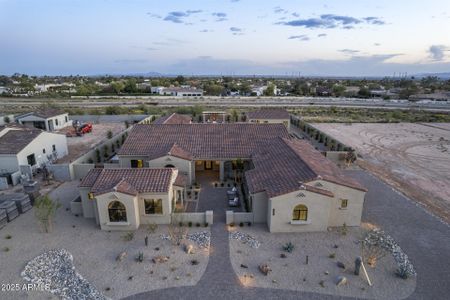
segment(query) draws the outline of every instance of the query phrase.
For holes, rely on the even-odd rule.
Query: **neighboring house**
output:
[[[366,190],[360,184],[344,175],[335,165],[306,142],[290,138],[286,127],[280,124],[232,123],[234,124],[221,124],[135,125],[118,153],[120,169],[112,170],[92,170],[82,182],[80,189],[84,217],[95,218],[102,229],[127,230],[137,228],[144,220],[166,224],[170,222],[170,213],[175,205],[181,205],[184,197],[184,187],[195,183],[196,173],[207,171],[211,174],[217,174],[217,180],[222,181],[230,179],[243,183],[243,189],[249,201],[255,223],[266,223],[271,232],[290,232],[323,231],[332,226],[356,226],[360,224]],[[149,211],[154,211],[153,206],[162,207],[162,214],[149,217],[145,211],[147,205]],[[121,217],[115,218],[118,213]]]
[[[262,109],[255,111],[251,111],[247,113],[247,122],[254,123],[275,123],[284,124],[289,131],[290,127],[290,117],[289,113],[285,110],[281,109]]]
[[[163,116],[155,120],[152,124],[188,124],[192,123],[192,120],[190,116],[183,115],[175,113],[170,114],[172,115]]]
[[[203,96],[203,90],[201,89],[181,87],[166,87],[159,90],[159,94],[162,95],[166,95],[180,97],[199,97]]]
[[[65,135],[46,132],[41,130],[25,128],[18,125],[0,127],[0,173],[13,173],[19,171],[19,166],[24,165],[30,165],[33,169],[42,166],[50,161],[53,161],[68,154],[67,141]]]
[[[76,92],[75,87],[77,86],[73,83],[64,83],[60,84],[37,84],[34,86],[35,90],[37,93],[48,92],[48,91],[57,89],[62,91],[69,92]]]
[[[268,87],[267,85],[262,85],[264,86],[256,86],[252,87],[251,92],[252,95],[257,96],[263,96]],[[276,86],[274,89],[274,96],[276,92]]]
[[[178,175],[178,170],[170,168],[160,169],[151,169],[147,168],[137,169],[124,168],[120,169],[92,169],[79,185],[84,217],[94,218],[102,230],[133,230],[138,228],[140,224],[169,224],[174,205],[183,205],[185,182],[182,175]]]
[[[9,89],[6,87],[0,86],[0,96],[1,94],[5,94],[9,93]]]
[[[16,117],[16,120],[18,123],[27,127],[32,127],[40,129],[47,131],[53,131],[61,129],[69,125],[69,114],[57,109],[41,109],[36,111],[21,115]]]

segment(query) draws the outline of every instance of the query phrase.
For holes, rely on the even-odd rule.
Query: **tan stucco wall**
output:
[[[111,192],[96,196],[97,201],[99,216],[100,225],[102,230],[134,230],[138,228],[140,224],[139,219],[138,198],[134,196],[115,192]],[[114,201],[120,201],[125,205],[127,214],[127,225],[118,223],[119,224],[114,224],[109,222],[108,205]]]
[[[171,219],[170,217],[172,209],[172,204],[170,200],[172,196],[172,192],[167,194],[160,194],[150,193],[140,194],[138,198],[138,206],[140,221],[143,225],[152,223],[159,224],[169,224]],[[144,199],[162,199],[163,210],[163,214],[159,214],[149,215],[145,214]]]
[[[261,193],[256,193],[251,195],[252,206],[252,210],[254,218],[254,222],[257,223],[267,223],[268,198],[266,193],[264,192],[259,192]]]
[[[318,180],[313,182],[308,183],[308,185],[313,186],[318,183],[322,185],[321,189],[325,189],[330,191],[334,193],[334,198],[330,198],[331,207],[330,212],[329,222],[329,226],[332,227],[342,226],[344,223],[348,226],[359,226],[361,221],[362,213],[364,202],[365,192],[351,188],[326,181],[322,180]],[[348,205],[346,209],[341,209],[341,199],[348,199]]]
[[[284,124],[286,121],[287,123],[286,128],[287,126],[288,132],[290,129],[290,119],[248,119],[248,122],[253,123],[261,123],[278,124]]]
[[[147,165],[151,168],[163,168],[167,165],[173,165],[182,174],[188,176],[189,183],[193,183],[192,171],[193,169],[194,162],[192,161],[182,159],[177,157],[167,155],[162,157],[146,162],[146,166]]]
[[[119,156],[119,164],[121,168],[131,168],[131,160],[143,160],[143,167],[148,167],[148,158],[145,156]]]
[[[323,231],[327,230],[328,225],[329,213],[331,206],[331,202],[329,197],[303,190],[294,192],[269,199],[268,212],[268,218],[270,218],[268,225],[270,232],[302,232]],[[294,225],[290,224],[292,217],[294,207],[300,204],[306,205],[308,209],[308,218],[306,224],[298,225]],[[306,197],[298,197],[299,193],[303,193]],[[275,215],[272,215],[273,209],[275,209]]]
[[[91,188],[81,187],[79,189],[82,205],[83,217],[86,218],[94,218],[95,216],[94,202],[97,200],[93,199],[89,199],[88,194]]]

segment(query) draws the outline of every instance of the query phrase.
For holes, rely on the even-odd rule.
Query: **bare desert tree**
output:
[[[188,232],[188,228],[185,223],[184,225],[183,219],[184,219],[182,214],[180,210],[175,208],[171,216],[171,222],[169,225],[168,230],[170,239],[175,246],[179,246],[181,244],[182,240],[186,238]]]

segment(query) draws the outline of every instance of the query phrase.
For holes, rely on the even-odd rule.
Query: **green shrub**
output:
[[[191,227],[192,227],[192,222],[190,222],[192,221],[188,222],[188,226]]]
[[[294,249],[294,244],[293,244],[290,242],[286,243],[283,247],[283,250],[289,253],[291,253]]]

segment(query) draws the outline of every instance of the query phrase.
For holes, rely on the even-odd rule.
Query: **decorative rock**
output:
[[[66,249],[59,249],[57,250],[51,250],[40,255],[28,262],[21,274],[22,278],[36,286],[49,286],[49,292],[63,299],[93,299],[100,300],[107,299],[98,290],[78,273],[77,273],[73,264],[73,257]]]
[[[398,268],[396,273],[401,277],[405,278],[416,275],[414,268],[408,257],[402,250],[392,237],[388,235],[383,231],[379,229],[372,229],[366,236],[361,242],[361,243],[372,246],[376,245],[386,250],[392,254]]]
[[[263,264],[259,266],[259,270],[262,271],[260,272],[267,276],[267,275],[272,271],[267,264]]]
[[[338,245],[336,244],[332,247],[336,249],[338,248]]]
[[[348,282],[347,278],[343,276],[338,276],[336,279],[336,285],[338,286],[342,286],[347,284]]]
[[[325,271],[324,273],[325,275],[329,275],[329,271]]]
[[[243,264],[241,264],[240,267],[243,268],[247,269],[249,267],[247,265]]]
[[[339,261],[337,261],[337,265],[339,268],[346,269],[345,264]]]
[[[256,240],[256,239],[249,235],[238,231],[233,231],[235,232],[230,232],[229,237],[229,239],[235,239],[240,241],[245,244],[249,245],[250,247],[256,249],[260,247],[260,242]]]
[[[194,253],[193,251],[193,247],[194,249],[193,245],[189,244],[183,244],[183,248],[186,253],[188,254],[192,254]]]
[[[164,263],[168,261],[169,259],[169,257],[167,256],[157,256],[153,258],[152,259],[153,263]]]
[[[122,252],[116,257],[116,261],[121,262],[127,255],[127,253],[126,252]]]
[[[281,255],[280,253],[280,258],[287,258],[286,254],[282,253]]]
[[[206,231],[203,231],[199,232],[195,232],[186,236],[186,239],[195,243],[201,248],[209,248],[210,246],[210,232]],[[164,240],[170,240],[170,236],[166,235],[160,235],[160,238]]]

